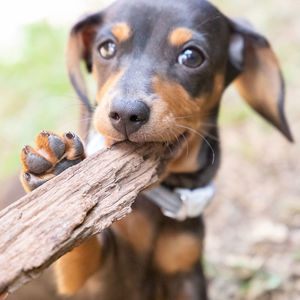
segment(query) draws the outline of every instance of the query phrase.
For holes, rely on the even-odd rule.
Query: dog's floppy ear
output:
[[[102,22],[102,13],[100,12],[95,14],[89,15],[78,22],[72,27],[67,45],[66,58],[68,72],[71,83],[83,105],[81,105],[81,118],[85,120],[81,125],[84,123],[85,131],[87,131],[90,123],[89,121],[92,113],[92,106],[89,100],[85,83],[82,72],[80,66],[81,61],[85,62],[88,72],[92,72],[92,47],[95,36]]]
[[[246,100],[251,107],[268,121],[280,130],[286,137],[290,141],[294,141],[284,114],[284,104],[285,90],[283,78],[280,69],[278,61],[268,41],[261,35],[252,29],[250,25],[245,21],[228,19],[232,33],[229,48],[229,61],[227,73],[227,84],[234,80],[234,83],[242,97]]]

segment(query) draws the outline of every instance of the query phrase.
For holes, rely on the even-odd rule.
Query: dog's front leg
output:
[[[202,260],[204,233],[204,226],[202,216],[185,220],[187,221],[180,222],[168,218],[164,218],[164,222],[159,231],[159,235],[156,242],[153,258],[153,264],[158,275],[157,278],[158,282],[157,287],[157,298],[161,298],[167,300],[207,300],[206,287],[206,283],[203,271]]]
[[[36,137],[36,147],[25,146],[22,151],[21,156],[22,164],[21,179],[24,189],[29,192],[35,189],[47,181],[59,174],[66,169],[82,161],[85,157],[84,147],[79,137],[70,131],[61,136],[47,131],[43,131]],[[97,271],[100,265],[101,257],[101,245],[97,238],[93,237],[60,258],[55,264],[55,274],[59,293],[68,295],[73,294],[80,289],[91,275]]]

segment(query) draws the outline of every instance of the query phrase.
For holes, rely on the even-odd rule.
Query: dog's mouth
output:
[[[175,140],[161,142],[166,148],[169,153],[170,157],[172,157],[174,158],[180,154],[182,149],[186,146],[188,142],[189,134],[187,131],[185,131],[174,139]],[[138,143],[142,141],[134,141],[133,141],[129,138],[125,139],[119,140],[112,139],[109,139],[109,143],[108,143],[110,146],[114,144],[120,143],[125,141],[129,141],[134,143]],[[143,141],[143,142],[147,142],[145,141]]]

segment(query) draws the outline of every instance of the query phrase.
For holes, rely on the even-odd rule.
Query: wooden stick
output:
[[[103,150],[89,157],[79,164],[68,169],[56,177],[14,203],[0,212],[0,295],[5,292],[11,293],[27,282],[39,276],[43,270],[60,257],[78,245],[84,240],[102,231],[116,221],[127,215],[131,210],[131,206],[138,194],[158,181],[160,176],[164,171],[167,159],[166,151],[163,145],[155,144],[140,145],[129,143],[120,143],[109,149]]]

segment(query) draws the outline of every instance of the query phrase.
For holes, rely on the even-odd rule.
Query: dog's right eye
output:
[[[112,41],[107,41],[103,43],[98,47],[98,52],[100,53],[101,57],[103,57],[105,59],[110,59],[114,57],[116,53],[116,44]]]
[[[196,68],[200,66],[204,61],[204,54],[198,49],[194,47],[192,47],[185,49],[178,57],[178,63],[182,65],[184,65],[190,68]]]

